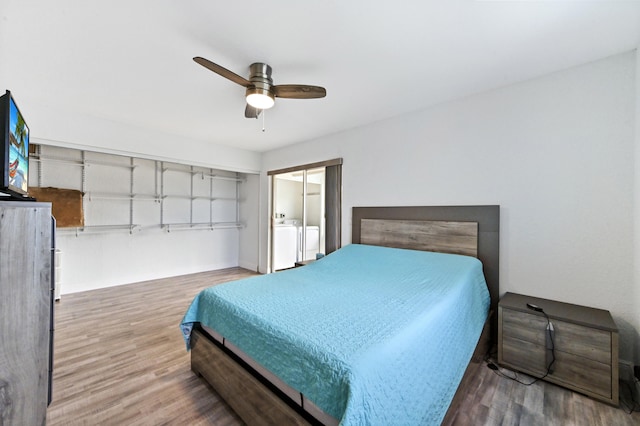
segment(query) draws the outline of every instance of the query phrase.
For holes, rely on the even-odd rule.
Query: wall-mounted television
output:
[[[29,129],[11,93],[7,90],[0,98],[0,191],[18,198],[28,196],[29,141]]]

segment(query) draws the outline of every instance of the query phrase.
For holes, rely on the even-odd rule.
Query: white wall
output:
[[[169,232],[146,227],[131,234],[125,231],[112,231],[108,233],[75,235],[64,231],[57,234],[57,248],[62,250],[61,293],[65,294],[167,277],[239,266],[254,271],[258,270],[259,247],[257,243],[259,200],[259,175],[246,175],[246,181],[240,185],[240,220],[243,225],[240,229],[190,230],[176,230]]]
[[[258,261],[261,247],[258,240],[261,218],[259,214],[261,207],[260,177],[258,174],[246,175],[247,179],[240,187],[240,220],[243,225],[239,232],[239,255],[238,266],[254,271],[258,271]]]
[[[526,82],[473,96],[423,111],[267,153],[263,156],[263,171],[339,157],[343,157],[343,244],[350,243],[352,206],[395,205],[446,205],[501,204],[501,293],[511,291],[610,310],[621,331],[621,357],[627,360],[640,359],[633,349],[640,323],[634,286],[633,215],[635,88],[636,53],[627,53]],[[261,269],[266,263],[266,226],[261,231]],[[264,193],[268,189],[264,172],[260,178]],[[262,216],[267,218],[266,203],[262,203]]]
[[[109,234],[75,236],[58,234],[58,247],[63,250],[62,261],[62,294],[170,276],[236,266],[240,263],[239,253],[240,235],[246,236],[247,231],[232,229],[209,231],[179,231],[168,234],[159,230],[149,230],[131,235],[121,231]],[[261,167],[261,154],[216,144],[215,134],[207,141],[186,140],[182,137],[125,123],[117,123],[103,117],[96,117],[76,111],[66,111],[55,105],[44,105],[32,101],[29,105],[29,123],[31,131],[31,142],[47,146],[72,148],[158,160],[246,173],[257,173]],[[251,207],[252,197],[244,197],[240,209],[246,211],[247,204]],[[257,251],[256,247],[252,263],[257,264]],[[259,197],[257,189],[254,200]]]
[[[186,139],[178,135],[173,135],[124,123],[119,123],[73,111],[66,111],[52,105],[43,105],[33,102],[29,106],[28,122],[31,130],[31,142],[46,145],[83,149],[99,152],[128,155],[139,157],[228,170],[240,172],[255,173],[260,170],[261,160],[260,153],[234,148],[216,144],[214,134],[211,141],[199,141]]]
[[[62,250],[62,265],[61,290],[63,299],[65,294],[143,281],[204,271],[233,267],[238,265],[238,229],[225,229],[219,230],[175,231],[168,233],[157,230],[142,231],[131,235],[126,232],[115,232],[104,234],[75,236],[67,234],[57,236],[57,247]]]
[[[634,264],[633,297],[630,297],[634,302],[636,316],[635,321],[635,344],[634,348],[635,358],[635,364],[640,366],[640,265],[640,51],[636,49],[636,87],[635,96],[636,100],[635,135],[635,153],[634,157],[635,161],[634,200]]]
[[[62,294],[70,293],[153,279],[238,266],[240,237],[246,233],[246,229],[186,229],[177,225],[163,230],[160,225],[219,222],[236,223],[236,191],[240,188],[240,211],[247,210],[244,206],[258,200],[258,196],[247,196],[248,189],[243,189],[249,179],[237,184],[236,173],[201,167],[195,168],[167,162],[160,162],[58,147],[42,146],[39,150],[41,161],[32,157],[29,181],[32,186],[40,185],[79,190],[85,192],[83,199],[84,230],[58,227],[56,247],[62,251],[58,282]],[[257,223],[249,223],[248,229],[257,234]],[[131,189],[137,195],[132,201],[127,198]],[[258,188],[258,176],[253,174],[254,188]],[[100,227],[118,225],[120,229],[105,229]],[[132,223],[137,227],[131,232],[126,228]],[[210,173],[227,179],[209,178]],[[211,200],[210,197],[229,198]],[[253,209],[257,210],[257,201]]]
[[[285,179],[275,179],[276,206],[277,206],[275,213],[284,214],[284,219],[294,219],[302,221],[303,211],[302,192],[303,194],[303,183],[301,182]]]

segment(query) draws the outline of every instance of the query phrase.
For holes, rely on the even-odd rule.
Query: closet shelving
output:
[[[168,222],[165,217],[165,210],[161,208],[160,227],[168,232],[179,230],[202,229],[219,229],[238,228],[242,226],[239,219],[239,185],[245,181],[236,173],[234,177],[214,173],[213,169],[204,170],[191,166],[187,167],[176,165],[171,165],[163,162],[159,165],[161,170],[160,179],[160,192],[162,200],[173,199],[189,200],[189,222]],[[188,194],[166,194],[165,177],[168,171],[180,174],[188,174],[190,178],[189,182],[190,186]],[[235,210],[234,221],[216,221],[214,213],[214,202],[235,202]],[[194,201],[204,201],[208,203],[209,221],[194,220],[195,208]],[[216,196],[214,185],[215,180],[235,186],[233,196]],[[200,188],[200,192],[196,190],[195,185],[197,179],[204,181],[208,178],[208,194],[203,194],[203,188]]]
[[[37,146],[36,152],[29,159],[37,164],[36,170],[38,186],[57,186],[47,181],[46,167],[80,168],[80,181],[74,184],[83,194],[84,227],[58,229],[75,235],[110,232],[124,230],[132,233],[146,229],[159,228],[167,232],[182,230],[207,230],[241,228],[239,205],[240,185],[246,180],[238,173],[168,162],[64,148],[58,149],[70,153],[69,157],[42,153],[41,146]],[[105,176],[114,180],[113,190],[105,185]],[[148,205],[150,201],[154,207],[142,207],[141,202]],[[111,221],[113,216],[120,219]]]

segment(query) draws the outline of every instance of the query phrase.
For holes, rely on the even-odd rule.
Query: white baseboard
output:
[[[252,271],[254,271],[258,272],[258,266],[255,262],[251,262],[240,260],[239,263],[239,267]]]

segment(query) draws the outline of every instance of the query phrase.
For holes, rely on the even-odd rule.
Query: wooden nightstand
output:
[[[543,379],[616,406],[619,398],[618,369],[618,330],[614,321],[608,311],[511,293],[506,293],[500,301],[498,307],[498,363],[508,368],[520,371],[535,377],[542,377],[547,371],[547,320],[543,313],[528,309],[527,303],[536,305],[543,309],[553,324],[554,332],[555,361],[552,373]]]

